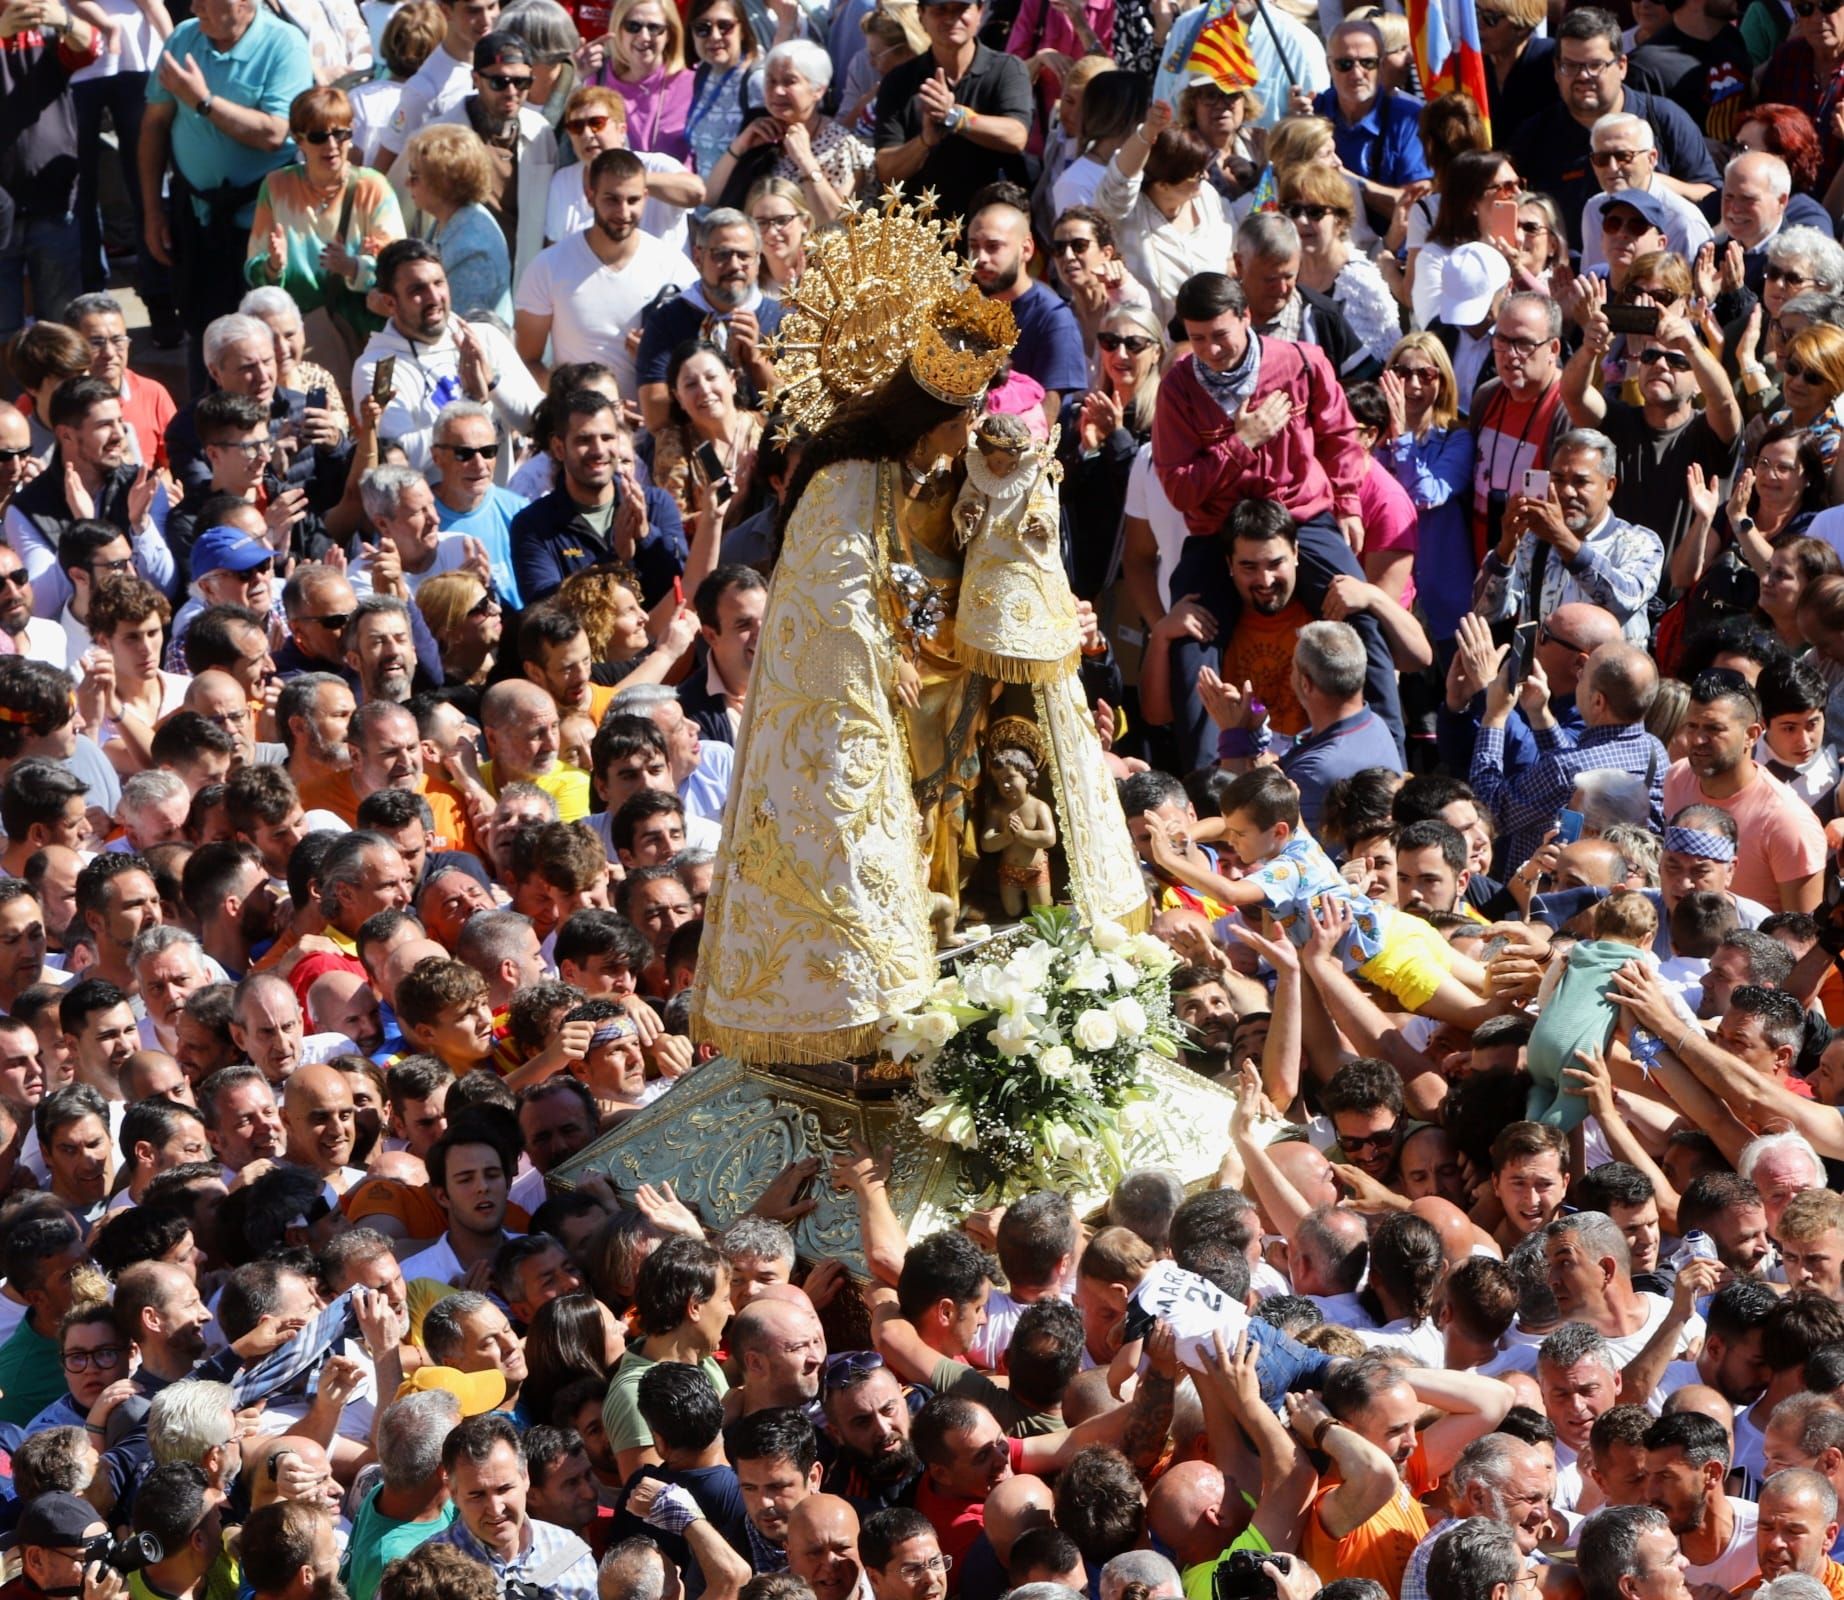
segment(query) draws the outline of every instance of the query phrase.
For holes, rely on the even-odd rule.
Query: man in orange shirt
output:
[[[1437,1486],[1466,1445],[1496,1428],[1514,1402],[1514,1390],[1498,1380],[1467,1373],[1406,1366],[1382,1354],[1371,1354],[1334,1370],[1327,1378],[1322,1401],[1308,1394],[1290,1396],[1290,1423],[1312,1444],[1352,1470],[1322,1484],[1307,1521],[1299,1553],[1317,1573],[1372,1578],[1397,1600],[1409,1556],[1430,1530],[1420,1500]],[[1424,1432],[1418,1432],[1418,1417],[1431,1407],[1445,1414]],[[1352,1433],[1374,1449],[1355,1452],[1339,1433]],[[1380,1471],[1376,1451],[1394,1467],[1393,1473]]]
[[[357,708],[349,717],[347,743],[351,761],[346,771],[329,773],[316,792],[316,802],[356,827],[361,799],[383,789],[399,789],[420,795],[428,802],[433,818],[428,847],[435,850],[461,849],[479,853],[463,797],[452,785],[425,772],[423,743],[417,721],[406,705],[374,699]]]
[[[1844,1567],[1829,1555],[1838,1533],[1838,1495],[1829,1480],[1819,1472],[1797,1467],[1785,1469],[1769,1477],[1759,1492],[1756,1546],[1762,1582],[1799,1572],[1819,1580],[1835,1600],[1844,1600]]]
[[[352,758],[347,737],[357,702],[351,688],[333,672],[308,672],[285,683],[276,705],[276,723],[280,738],[289,751],[285,769],[306,808],[338,811],[334,802],[350,792],[346,779]]]

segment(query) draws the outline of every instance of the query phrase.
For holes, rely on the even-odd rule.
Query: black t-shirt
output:
[[[638,1536],[652,1540],[683,1574],[686,1600],[697,1600],[707,1586],[707,1577],[694,1559],[685,1537],[650,1526],[626,1509],[626,1499],[640,1479],[648,1476],[685,1489],[697,1503],[717,1533],[747,1560],[750,1556],[745,1510],[734,1469],[727,1465],[679,1470],[656,1465],[638,1469],[623,1486],[621,1507],[616,1511],[610,1544]]]
[[[1648,427],[1641,409],[1620,401],[1610,401],[1601,429],[1616,445],[1618,481],[1611,501],[1614,514],[1629,523],[1653,529],[1663,541],[1667,565],[1692,516],[1686,489],[1686,468],[1694,462],[1712,479],[1726,479],[1734,469],[1739,441],[1721,442],[1701,411],[1683,426],[1661,432]]]
[[[1601,192],[1590,163],[1590,130],[1577,122],[1564,105],[1558,104],[1542,117],[1517,129],[1508,149],[1528,188],[1551,196],[1558,202],[1574,249],[1581,249],[1581,214],[1588,200]],[[1682,181],[1720,187],[1721,179],[1699,126],[1683,108],[1670,100],[1632,88],[1628,81],[1622,111],[1644,118],[1653,130],[1659,155],[1659,171]]]
[[[921,169],[904,183],[906,192],[913,197],[932,187],[937,192],[939,212],[963,217],[974,192],[998,180],[1030,183],[1023,154],[1003,155],[962,135],[950,134],[930,150]],[[1028,73],[1023,61],[979,46],[965,75],[953,86],[956,102],[982,116],[1010,116],[1028,128],[1035,114]],[[879,151],[901,145],[922,133],[921,87],[939,68],[932,52],[891,69],[883,81],[877,100],[875,146]]]
[[[1666,96],[1684,109],[1711,140],[1732,144],[1747,114],[1749,86],[1754,64],[1739,28],[1732,24],[1724,26],[1712,40],[1700,40],[1670,24],[1632,52],[1629,64],[1645,69],[1661,83]]]

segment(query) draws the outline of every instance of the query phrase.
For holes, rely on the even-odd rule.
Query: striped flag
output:
[[[1184,66],[1185,73],[1206,75],[1222,90],[1229,92],[1254,87],[1259,81],[1244,25],[1236,12],[1234,0],[1210,0],[1209,13],[1194,42]]]
[[[1424,98],[1457,91],[1469,95],[1489,124],[1486,77],[1474,0],[1406,0],[1412,45]]]

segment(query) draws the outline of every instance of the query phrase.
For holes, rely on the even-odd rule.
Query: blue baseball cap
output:
[[[1629,188],[1603,196],[1602,217],[1615,206],[1622,205],[1629,207],[1662,233],[1670,234],[1671,212],[1658,197],[1643,189]]]
[[[253,539],[241,529],[229,526],[218,526],[207,530],[194,542],[190,558],[190,567],[194,579],[216,571],[248,572],[266,562],[273,562],[276,553],[267,545]]]

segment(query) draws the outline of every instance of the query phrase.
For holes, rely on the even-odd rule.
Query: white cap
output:
[[[1504,255],[1491,244],[1472,242],[1456,248],[1444,262],[1440,285],[1438,315],[1440,320],[1456,328],[1470,328],[1485,320],[1491,311],[1493,299],[1510,282],[1510,267]]]

